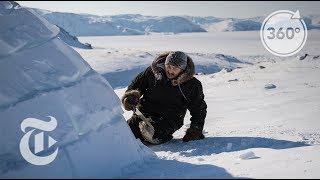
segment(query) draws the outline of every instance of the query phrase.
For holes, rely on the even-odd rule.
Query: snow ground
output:
[[[320,45],[319,37],[320,31],[311,30],[305,48],[296,56],[285,58],[278,58],[271,55],[264,49],[258,37],[258,32],[227,32],[219,34],[209,33],[198,33],[163,36],[164,35],[113,37],[79,37],[79,39],[92,44],[95,48],[91,50],[76,49],[93,68],[102,74],[124,72],[115,76],[105,76],[109,82],[120,81],[127,78],[131,79],[151,63],[157,53],[167,50],[182,50],[191,54],[197,64],[205,65],[213,72],[195,76],[202,82],[206,101],[208,105],[208,111],[204,131],[206,138],[202,140],[185,143],[181,140],[190,123],[188,113],[185,119],[185,125],[175,133],[173,140],[161,145],[148,147],[160,158],[151,159],[143,164],[133,166],[123,173],[123,177],[136,178],[230,178],[234,177],[255,178],[319,178],[320,158],[318,154],[320,147],[320,125],[318,119],[320,115],[320,98],[319,94],[320,82],[320,58],[316,58]],[[224,63],[217,54],[221,54],[233,56],[239,61],[232,62],[230,57],[226,58],[229,63]],[[116,93],[120,99],[126,89],[126,86],[115,88]],[[299,56],[306,53],[310,54],[305,60],[299,60]],[[123,116],[127,119],[131,117],[132,112],[125,111]],[[268,84],[273,84],[277,87],[269,90],[264,87]],[[224,67],[234,69],[228,73]],[[260,66],[264,66],[263,70]]]
[[[256,32],[231,33],[153,34],[149,36],[131,37],[91,37],[86,39],[96,48],[91,50],[73,49],[61,41],[58,37],[59,29],[42,18],[36,12],[24,9],[11,2],[0,2],[1,27],[0,50],[0,178],[67,178],[87,177],[94,178],[224,178],[240,177],[261,178],[319,178],[319,155],[319,123],[316,119],[319,115],[319,44],[319,31],[310,31],[306,46],[298,57],[278,58],[268,55],[261,45]],[[204,132],[206,139],[184,143],[181,139],[189,125],[189,114],[185,120],[185,126],[175,133],[173,141],[157,146],[146,147],[139,140],[135,140],[124,118],[128,119],[133,112],[125,112],[123,117],[119,99],[130,81],[136,74],[148,66],[157,54],[165,50],[183,50],[190,54],[196,63],[197,76],[203,84],[205,96],[208,104],[208,112]],[[49,134],[57,140],[59,152],[56,160],[47,166],[34,166],[24,160],[18,147],[24,131],[20,131],[21,121],[26,118],[35,117],[41,119],[49,115],[55,116],[59,127]],[[29,142],[29,151],[36,148],[35,142]],[[298,60],[306,53],[311,54],[303,60]],[[41,131],[38,127],[28,126],[28,130],[34,128]],[[93,70],[97,70],[104,78]],[[44,153],[50,153],[49,148]],[[80,52],[81,56],[73,50]]]

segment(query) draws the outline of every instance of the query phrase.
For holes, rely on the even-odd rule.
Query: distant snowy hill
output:
[[[187,19],[191,22],[195,24],[201,25],[206,24],[210,24],[220,22],[224,20],[225,20],[225,18],[221,18],[210,16],[205,17],[189,16],[182,16]]]
[[[203,25],[203,26],[206,30],[210,32],[219,31],[243,31],[256,30],[260,30],[261,26],[261,22],[256,21],[252,20],[248,20],[232,19],[228,19],[217,23]]]
[[[79,36],[99,36],[122,35],[143,35],[149,32],[205,32],[205,30],[198,25],[192,23],[186,19],[182,17],[173,16],[163,17],[132,15],[101,16],[82,14],[67,13],[53,12],[41,10],[35,10],[39,13],[49,21],[52,23],[64,28],[65,30],[74,35]]]
[[[59,31],[58,37],[67,44],[73,47],[75,47],[85,49],[92,49],[92,48],[91,44],[86,43],[84,44],[80,42],[76,36],[73,36],[71,35],[66,31],[62,28],[58,26],[60,29],[60,33]]]
[[[258,17],[244,19],[234,18],[221,18],[210,16],[206,17],[186,16],[168,16],[164,17],[150,16],[145,16],[138,14],[126,14],[110,16],[101,16],[86,14],[80,14],[56,12],[38,9],[33,9],[36,11],[52,23],[57,25],[63,28],[70,33],[77,36],[101,36],[124,35],[143,35],[148,34],[151,32],[165,33],[170,32],[176,33],[193,32],[206,32],[241,31],[251,31],[260,30],[261,25],[265,17],[260,16]],[[307,16],[303,16],[308,29],[320,29],[320,15],[309,15]]]
[[[232,31],[249,31],[260,30],[262,24],[265,18],[261,16],[252,18],[245,19],[231,18],[218,18],[210,16],[208,17],[194,17],[186,16],[187,19],[194,23],[199,25],[207,31],[210,32]],[[308,16],[303,16],[303,18],[305,22],[308,29],[320,29],[320,15],[310,15]]]
[[[308,17],[304,18],[306,24],[309,30],[310,29],[320,29],[320,15],[309,15],[311,16],[306,16]]]

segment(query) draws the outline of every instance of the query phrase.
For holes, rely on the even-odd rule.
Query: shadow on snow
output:
[[[196,178],[235,178],[223,168],[217,166],[211,165],[199,165],[182,162],[175,160],[166,160],[154,158],[146,161],[142,164],[137,165],[137,164],[132,167],[136,167],[126,172],[123,178],[152,178],[150,179],[157,178]]]
[[[218,154],[224,152],[228,152],[239,151],[248,149],[253,148],[262,148],[281,149],[285,149],[305,146],[309,146],[311,145],[301,142],[296,142],[284,140],[280,140],[268,138],[258,137],[208,137],[202,140],[194,141],[184,142],[180,139],[174,139],[166,143],[160,145],[149,147],[154,151],[162,151],[179,152],[183,155],[188,157],[193,156],[209,155],[214,154]]]

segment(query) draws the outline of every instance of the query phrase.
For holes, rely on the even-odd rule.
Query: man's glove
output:
[[[129,111],[134,109],[135,106],[139,104],[140,98],[140,92],[136,90],[130,90],[132,91],[127,91],[123,96],[121,99],[123,105],[125,109],[125,110]]]
[[[203,136],[205,135],[203,135],[201,130],[194,128],[189,128],[186,132],[185,136],[183,137],[183,141],[186,142],[193,140],[198,140],[206,138]]]

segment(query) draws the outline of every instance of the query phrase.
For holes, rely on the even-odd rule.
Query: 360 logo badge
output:
[[[290,56],[294,55],[302,49],[306,42],[307,38],[307,29],[306,25],[304,21],[300,16],[299,10],[294,12],[287,10],[280,10],[271,14],[266,18],[262,24],[260,32],[260,37],[263,44],[266,49],[271,53],[275,55],[283,57]]]
[[[49,155],[45,156],[41,156],[35,155],[38,153],[43,151],[44,149],[44,132],[39,133],[34,136],[34,153],[30,150],[29,143],[31,135],[36,129],[49,132],[54,130],[57,126],[57,121],[54,117],[50,116],[50,120],[49,122],[34,118],[28,118],[23,120],[21,124],[21,130],[25,133],[26,133],[22,138],[19,146],[21,154],[25,160],[34,165],[46,165],[54,161],[58,153],[58,146],[55,151]],[[49,148],[54,145],[57,141],[56,141],[48,135],[48,144]],[[29,130],[31,131],[26,132],[26,128],[27,128],[30,127],[34,129]]]

